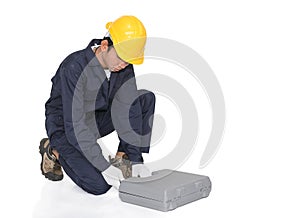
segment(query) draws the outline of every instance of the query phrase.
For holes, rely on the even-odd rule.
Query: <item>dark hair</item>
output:
[[[110,37],[104,37],[103,40],[107,40],[108,42],[108,47],[112,46],[113,44],[113,42]]]

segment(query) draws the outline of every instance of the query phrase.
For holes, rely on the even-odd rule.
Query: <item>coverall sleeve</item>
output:
[[[140,102],[138,96],[136,81],[134,71],[132,65],[129,65],[123,73],[125,74],[122,83],[123,84],[118,91],[115,96],[114,101],[114,108],[113,118],[116,130],[120,139],[120,143],[125,143],[124,148],[126,153],[131,161],[136,162],[143,162],[142,154],[141,149],[142,119],[142,111]]]
[[[64,124],[65,132],[68,142],[81,152],[91,163],[95,167],[102,172],[110,166],[107,160],[103,156],[101,148],[97,142],[97,138],[94,134],[85,123],[85,119],[86,115],[84,109],[84,76],[74,70],[68,69],[63,69],[62,73],[60,74],[61,80],[62,99],[63,105]]]

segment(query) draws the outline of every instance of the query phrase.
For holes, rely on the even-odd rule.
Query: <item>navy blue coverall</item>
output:
[[[118,150],[126,153],[131,161],[136,162],[143,162],[142,153],[148,153],[150,146],[150,136],[147,140],[142,140],[137,137],[134,139],[137,143],[133,145],[122,139],[120,135],[126,135],[130,130],[125,126],[120,125],[116,128],[112,121],[112,115],[111,110],[113,101],[116,102],[116,108],[129,108],[129,113],[121,113],[113,114],[115,120],[129,119],[131,128],[139,135],[151,135],[155,105],[155,96],[152,92],[144,90],[137,90],[134,71],[131,64],[122,70],[117,72],[112,72],[109,80],[91,48],[95,44],[100,45],[101,39],[93,39],[85,49],[70,54],[60,65],[55,75],[52,79],[52,87],[50,97],[45,105],[46,111],[46,128],[50,143],[51,148],[56,149],[60,155],[59,161],[67,175],[79,186],[84,190],[90,193],[97,195],[105,193],[111,186],[106,183],[101,173],[110,166],[109,162],[103,157],[101,149],[96,140],[116,130],[120,140]],[[132,102],[129,101],[128,95],[133,95],[137,98]],[[123,87],[122,91],[118,93],[119,87]],[[126,82],[128,86],[121,86]]]

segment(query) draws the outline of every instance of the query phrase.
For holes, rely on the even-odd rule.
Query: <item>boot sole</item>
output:
[[[61,176],[59,176],[50,172],[48,173],[44,173],[42,166],[43,160],[43,155],[46,151],[45,152],[44,143],[49,139],[47,138],[43,138],[40,142],[39,148],[39,152],[41,155],[42,160],[40,164],[40,168],[42,173],[45,177],[46,178],[52,181],[59,181],[63,179],[63,175]]]

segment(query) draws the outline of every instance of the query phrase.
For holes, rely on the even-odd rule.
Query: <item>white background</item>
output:
[[[32,1],[2,1],[0,9],[1,35],[0,47],[1,63],[0,97],[1,103],[0,115],[1,131],[1,211],[2,217],[178,217],[186,216],[209,217],[299,217],[300,178],[299,173],[299,126],[300,120],[299,111],[300,35],[299,24],[300,18],[298,1],[268,1],[264,0],[240,1],[222,1],[218,0],[204,1],[140,1],[136,0],[84,1]],[[187,88],[193,97],[197,91],[201,100],[194,98],[198,109],[201,129],[197,146],[190,158],[181,166],[181,170],[210,176],[213,184],[213,189],[209,198],[204,199],[167,213],[163,213],[122,203],[118,198],[116,190],[112,190],[104,196],[92,196],[85,193],[75,186],[67,177],[61,182],[53,183],[44,179],[40,173],[38,148],[39,140],[46,135],[44,128],[44,104],[49,96],[51,85],[50,79],[65,56],[74,51],[85,48],[90,39],[104,36],[106,23],[124,14],[131,14],[140,18],[145,24],[149,36],[169,38],[184,43],[198,52],[208,63],[216,74],[225,96],[227,120],[225,133],[221,147],[212,162],[202,170],[198,168],[200,157],[209,133],[210,123],[210,114],[208,102],[202,90],[192,86]],[[167,140],[161,140],[147,158],[155,160],[161,147],[167,155],[166,145],[172,147],[173,139],[168,134],[177,130],[178,118],[169,119],[166,114]],[[161,95],[158,99],[157,112],[164,116],[168,107],[176,116],[176,110]],[[136,72],[146,72],[147,59],[143,67],[136,68]],[[162,69],[167,66],[157,61],[157,70]],[[108,143],[115,139],[106,139]],[[164,74],[172,74],[164,70]]]

